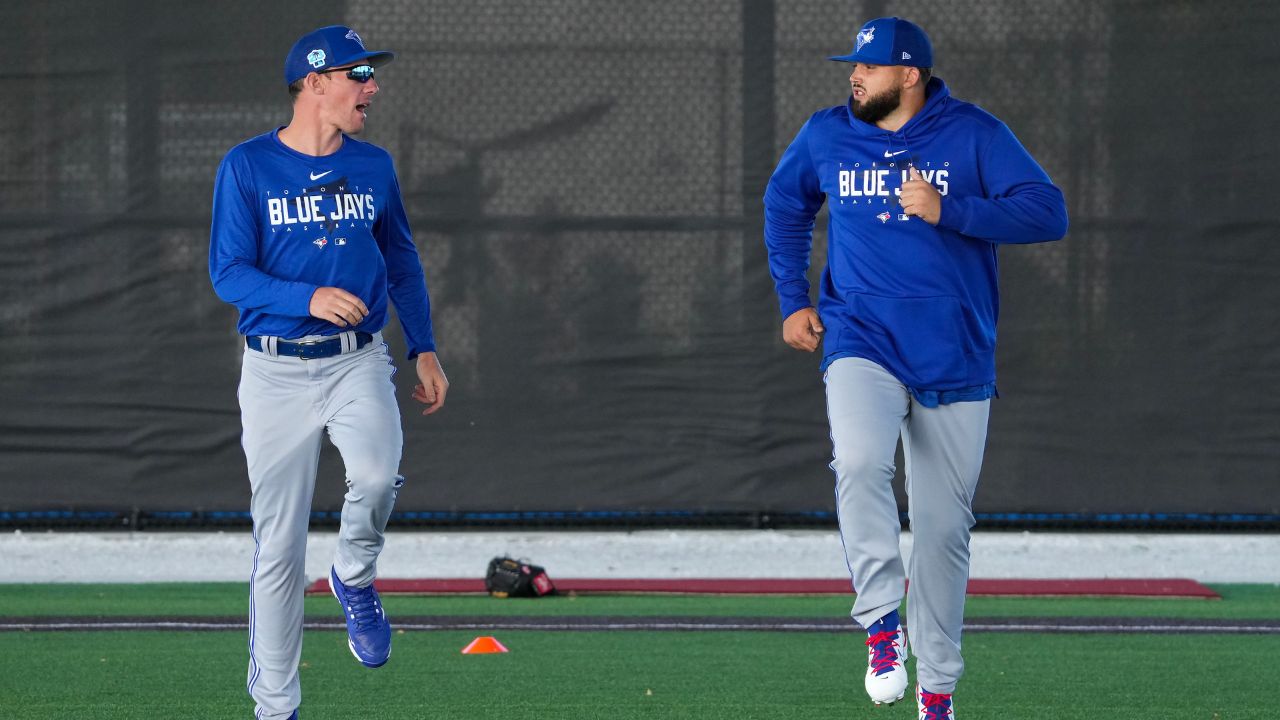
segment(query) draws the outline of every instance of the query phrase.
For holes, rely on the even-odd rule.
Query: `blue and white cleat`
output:
[[[380,667],[388,661],[391,649],[391,628],[380,601],[380,597],[372,585],[362,588],[347,586],[340,581],[335,570],[331,568],[330,581],[332,591],[343,609],[349,637],[348,645],[358,661],[370,668]]]
[[[867,628],[868,667],[865,679],[865,690],[875,704],[892,704],[904,698],[908,680],[905,664],[908,656],[906,633],[901,626],[896,609]]]
[[[953,707],[952,694],[945,694],[929,693],[917,684],[916,690],[919,713],[918,720],[954,720],[955,717]]]

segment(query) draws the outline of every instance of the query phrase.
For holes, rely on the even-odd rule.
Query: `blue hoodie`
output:
[[[942,80],[933,77],[926,89],[926,105],[896,133],[856,119],[847,105],[820,110],[807,121],[781,159],[765,192],[765,240],[783,318],[811,305],[807,275],[815,216],[825,199],[829,208],[828,260],[822,276],[818,310],[825,327],[823,369],[841,357],[862,357],[881,365],[903,383],[923,405],[991,398],[995,393],[995,339],[999,307],[996,248],[1000,243],[1029,243],[1062,239],[1068,227],[1064,196],[1001,121],[974,105],[951,97]],[[896,198],[911,163],[941,194],[941,215],[937,227],[904,213]]]
[[[294,339],[310,335],[330,335],[349,329],[372,333],[380,331],[388,321],[388,297],[395,303],[411,358],[436,350],[428,295],[418,253],[412,238],[391,157],[384,149],[344,135],[341,148],[329,156],[313,157],[284,146],[274,130],[239,144],[227,153],[219,167],[215,183],[209,259],[210,276],[217,296],[240,309],[238,329],[242,335],[263,335]],[[370,312],[359,325],[347,329],[309,315],[310,297],[322,286],[339,287],[361,298]]]

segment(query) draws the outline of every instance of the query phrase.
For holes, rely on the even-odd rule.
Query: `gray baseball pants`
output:
[[[239,392],[243,429],[242,439],[251,487],[251,511],[256,548],[250,584],[249,661],[247,690],[256,702],[255,717],[261,720],[283,720],[301,703],[298,669],[301,654],[306,539],[322,439],[326,431],[345,462],[347,487],[334,563],[339,578],[347,585],[364,586],[373,581],[387,522],[403,478],[397,475],[402,449],[402,429],[392,381],[394,366],[379,333],[368,346],[330,358],[308,360],[271,354],[274,343],[265,343],[266,353],[245,348]],[[353,334],[349,334],[346,347],[354,347]]]
[[[856,596],[851,615],[864,628],[898,607],[904,598],[906,577],[911,579],[906,623],[909,646],[917,661],[917,681],[931,693],[951,693],[962,674],[961,636],[970,557],[969,541],[974,519],[971,507],[982,464],[991,400],[952,403],[929,409],[916,402],[906,387],[878,364],[861,358],[841,358],[830,364],[825,375],[840,533]],[[899,547],[900,520],[892,488],[895,450],[900,435],[902,440],[913,549],[905,574]]]

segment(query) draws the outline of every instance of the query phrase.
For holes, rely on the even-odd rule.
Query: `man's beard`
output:
[[[882,120],[899,107],[902,88],[897,87],[886,91],[876,96],[869,96],[860,102],[855,98],[851,103],[852,112],[857,119],[869,124],[874,124]]]

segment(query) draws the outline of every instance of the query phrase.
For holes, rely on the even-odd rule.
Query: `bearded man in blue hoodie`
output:
[[[811,353],[822,345],[840,530],[856,596],[851,615],[869,633],[866,690],[875,703],[893,703],[906,695],[908,642],[897,613],[910,577],[907,625],[917,664],[917,701],[921,720],[954,718],[953,691],[962,673],[961,632],[968,573],[972,503],[982,464],[991,398],[997,396],[994,354],[998,312],[997,251],[1000,244],[1058,240],[1067,232],[1067,216],[1062,193],[1001,121],[974,105],[952,98],[943,80],[932,76],[933,50],[926,33],[914,23],[891,17],[871,20],[857,32],[853,53],[830,59],[852,64],[850,102],[812,114],[781,158],[765,193],[765,237],[788,345]],[[905,571],[899,548],[899,515],[891,484],[898,436],[903,444],[913,550]],[[829,209],[828,255],[815,311],[806,278],[815,216],[825,200]]]

